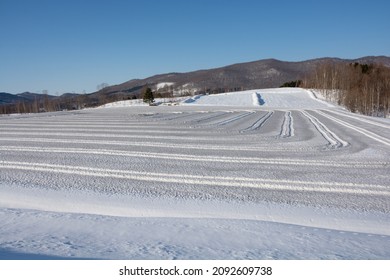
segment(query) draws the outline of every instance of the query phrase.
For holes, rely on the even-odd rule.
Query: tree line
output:
[[[338,62],[328,62],[319,64],[311,74],[303,81],[302,86],[308,88],[313,88],[321,90],[327,100],[334,101],[350,110],[350,111],[372,116],[381,116],[385,117],[389,115],[390,103],[390,68],[377,64],[344,63]]]
[[[18,101],[14,103],[10,104],[0,104],[0,114],[25,113],[36,113],[56,111],[69,110],[74,110],[84,108],[86,104],[88,97],[85,95],[76,95],[72,96],[58,97],[54,98],[47,95],[36,96],[34,100],[26,100]]]

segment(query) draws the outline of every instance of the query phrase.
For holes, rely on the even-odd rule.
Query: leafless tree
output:
[[[339,63],[328,63],[319,64],[311,75],[305,79],[303,85],[307,87],[320,89],[328,100],[332,99],[345,106],[350,110],[354,112],[359,112],[363,114],[377,116],[382,115],[385,117],[389,115],[390,89],[390,68],[380,65],[371,65],[355,63],[351,64]]]

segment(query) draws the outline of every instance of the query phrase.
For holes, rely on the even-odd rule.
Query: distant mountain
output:
[[[0,105],[3,104],[8,104],[15,103],[21,101],[27,101],[26,99],[20,96],[4,92],[0,92]]]
[[[0,104],[14,104],[18,102],[32,102],[38,99],[39,100],[45,99],[46,97],[49,99],[54,99],[59,97],[55,96],[44,94],[25,92],[17,94],[13,94],[2,92],[0,92]]]
[[[60,98],[65,97],[63,98],[75,97],[81,95],[77,93],[65,93],[61,95]]]
[[[24,92],[24,93],[17,94],[17,96],[22,97],[30,101],[34,101],[36,99],[46,98],[46,96],[50,99],[56,98],[56,96],[54,96],[46,94],[41,94],[28,92]]]
[[[161,91],[172,91],[177,94],[208,92],[218,92],[259,88],[267,88],[278,87],[286,82],[296,80],[303,79],[311,73],[319,63],[330,62],[339,62],[352,63],[356,62],[366,64],[382,64],[390,68],[390,57],[380,56],[370,56],[356,59],[322,58],[298,62],[287,62],[274,59],[268,59],[251,62],[235,64],[218,68],[206,70],[201,70],[185,73],[172,73],[156,75],[145,79],[138,79],[130,80],[121,84],[108,87],[93,94],[103,94],[108,96],[117,94],[138,96],[142,88],[147,85],[153,89]]]
[[[218,68],[182,73],[170,73],[157,75],[144,79],[134,79],[117,85],[109,86],[96,92],[81,96],[86,98],[82,103],[86,106],[94,106],[119,99],[139,97],[142,88],[147,85],[159,93],[164,94],[185,95],[203,93],[208,92],[213,93],[261,88],[267,88],[278,87],[287,82],[303,79],[309,75],[316,67],[319,63],[333,63],[337,62],[371,64],[382,64],[390,68],[390,57],[382,56],[369,56],[356,59],[324,58],[313,59],[300,62],[289,62],[272,59],[259,60],[252,62],[240,63]],[[14,104],[20,101],[33,101],[37,99],[46,98],[45,96],[40,94],[27,92],[14,95],[2,92],[0,95],[0,104]],[[57,103],[69,103],[69,99],[76,99],[78,94],[68,93],[59,97],[47,95],[47,97],[57,101]]]

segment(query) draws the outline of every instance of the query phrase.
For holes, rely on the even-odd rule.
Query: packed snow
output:
[[[267,107],[278,108],[292,108],[296,109],[301,108],[326,108],[333,107],[333,105],[316,98],[310,90],[305,90],[297,88],[278,88],[274,89],[252,90],[209,95],[199,95],[194,98],[192,97],[184,104],[199,105],[207,105],[222,106],[220,105],[233,106],[260,107],[269,108]]]
[[[135,101],[120,101],[100,108],[78,111],[6,116],[0,116],[0,259],[390,259],[390,121],[356,115],[318,99],[310,90],[288,89],[263,89],[214,95],[202,95],[175,100],[176,106],[143,106]]]

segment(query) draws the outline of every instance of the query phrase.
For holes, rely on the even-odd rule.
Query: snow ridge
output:
[[[331,131],[321,122],[315,117],[307,112],[308,111],[301,110],[302,114],[306,116],[311,122],[315,127],[328,142],[330,147],[333,148],[340,148],[345,147],[349,145],[349,143],[341,139],[335,133]]]
[[[254,124],[247,128],[241,131],[242,132],[251,131],[256,130],[262,127],[269,118],[273,115],[274,111],[268,111],[267,113],[254,123]]]
[[[379,142],[388,146],[390,146],[390,140],[377,134],[362,128],[356,126],[346,122],[334,117],[329,115],[322,112],[318,112],[319,114],[324,116],[334,121],[335,122],[340,124],[348,128],[350,128],[366,136]]]
[[[233,122],[241,119],[250,115],[254,114],[254,113],[252,110],[251,112],[247,112],[240,114],[237,116],[230,118],[226,120],[215,123],[212,125],[217,125],[222,126]]]
[[[288,138],[294,136],[293,118],[290,110],[285,112],[284,120],[282,125],[282,129],[279,135],[279,137],[284,138]]]
[[[189,155],[185,153],[180,154],[176,153],[165,153],[141,152],[121,150],[99,149],[63,148],[41,147],[26,146],[22,147],[18,146],[1,146],[0,151],[6,151],[42,153],[51,153],[75,154],[100,155],[122,157],[149,158],[154,159],[168,159],[184,161],[214,162],[227,163],[248,163],[253,164],[276,165],[310,166],[341,168],[350,168],[354,169],[359,168],[386,168],[390,163],[390,162],[372,161],[340,161],[318,160],[304,160],[284,158],[276,158],[246,157],[217,156],[195,155]]]
[[[0,161],[0,168],[5,169],[60,173],[94,177],[106,177],[151,182],[177,183],[195,185],[221,186],[253,188],[258,188],[266,190],[281,190],[303,192],[332,193],[346,193],[358,195],[371,195],[390,196],[390,191],[387,186],[366,184],[350,183],[344,183],[340,182],[336,184],[333,182],[309,181],[279,180],[238,177],[216,176],[209,176],[187,175],[183,178],[183,174],[174,174],[132,171],[107,169],[78,166],[70,166],[51,164],[44,164],[6,161]]]

